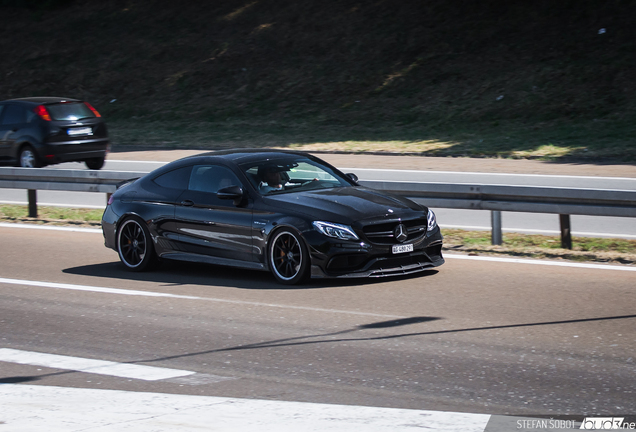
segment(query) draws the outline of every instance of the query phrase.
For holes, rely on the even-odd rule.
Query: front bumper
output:
[[[309,239],[312,260],[311,271],[311,278],[351,278],[382,277],[406,275],[423,271],[441,265],[445,262],[442,255],[443,238],[438,227],[436,229],[414,242],[414,248],[413,252],[398,254],[392,254],[390,245],[374,245],[363,243],[354,245],[331,242],[316,244]]]

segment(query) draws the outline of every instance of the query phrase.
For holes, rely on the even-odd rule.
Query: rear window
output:
[[[96,118],[95,114],[90,109],[87,105],[81,102],[73,102],[71,103],[65,103],[46,105],[46,107],[51,116],[51,120],[64,121],[62,120],[74,121],[89,118]]]

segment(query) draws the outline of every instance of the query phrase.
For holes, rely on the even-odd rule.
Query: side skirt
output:
[[[166,259],[191,262],[212,264],[215,265],[233,267],[260,270],[266,270],[264,264],[217,257],[194,254],[178,252],[180,253],[166,253],[159,256],[163,259]]]

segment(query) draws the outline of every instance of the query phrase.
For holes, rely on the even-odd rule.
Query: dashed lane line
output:
[[[4,362],[45,367],[104,375],[148,381],[154,381],[189,376],[196,372],[135,364],[124,363],[60,355],[19,350],[7,348],[0,348],[0,361]]]

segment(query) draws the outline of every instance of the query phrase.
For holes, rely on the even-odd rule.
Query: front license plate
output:
[[[75,136],[92,135],[93,133],[92,128],[88,127],[83,127],[85,128],[72,128],[68,129],[68,135],[71,136]]]
[[[410,252],[414,250],[413,244],[405,244],[401,245],[393,245],[392,248],[392,253],[395,254]]]

